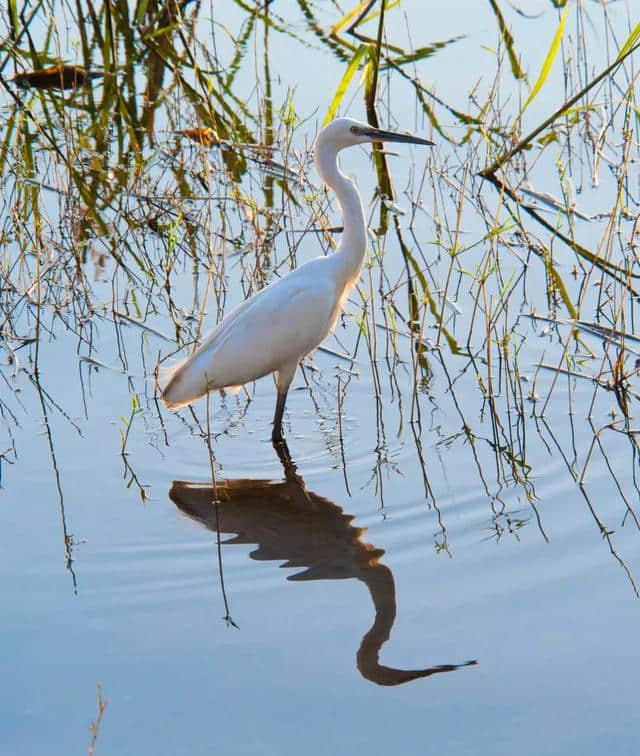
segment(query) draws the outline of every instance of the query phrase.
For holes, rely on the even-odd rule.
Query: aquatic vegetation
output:
[[[51,412],[79,428],[75,409],[64,406],[49,391],[44,344],[59,338],[80,375],[84,415],[91,414],[91,377],[109,370],[139,402],[124,425],[122,445],[126,481],[147,498],[128,450],[135,415],[167,437],[154,386],[155,366],[178,351],[185,355],[230,306],[290,270],[299,260],[336,247],[331,205],[310,170],[310,144],[320,120],[361,108],[371,126],[410,126],[439,142],[433,156],[417,159],[402,181],[392,181],[391,154],[378,144],[372,153],[376,176],[370,219],[370,256],[337,341],[324,347],[340,364],[329,373],[332,420],[318,412],[319,443],[344,466],[351,432],[344,420],[356,374],[371,382],[377,424],[371,485],[383,502],[384,476],[398,474],[385,428],[391,425],[421,460],[425,504],[437,513],[436,551],[451,549],[441,497],[430,484],[426,448],[461,453],[490,505],[491,529],[500,537],[534,522],[546,538],[535,481],[541,457],[558,453],[601,534],[637,592],[633,571],[614,546],[619,523],[637,523],[637,430],[633,419],[637,394],[638,218],[640,198],[631,171],[638,159],[639,119],[632,62],[640,44],[640,25],[606,15],[607,55],[591,52],[589,13],[585,4],[549,3],[545,40],[528,60],[511,9],[491,0],[485,15],[495,26],[495,47],[483,50],[482,78],[462,80],[456,92],[437,87],[438,67],[458,62],[468,38],[456,33],[412,41],[397,30],[398,3],[364,1],[341,15],[334,6],[298,0],[296,19],[281,17],[275,5],[235,2],[235,29],[188,1],[82,4],[64,11],[74,39],[71,43],[43,4],[9,16],[0,65],[4,98],[0,135],[0,179],[3,187],[1,315],[2,319],[4,459],[17,461],[13,430],[20,425],[22,390],[36,388],[46,427]],[[310,98],[295,89],[299,79],[273,68],[281,40],[304,56],[322,56],[333,64],[331,88]],[[607,469],[620,501],[615,515],[601,516],[589,493],[589,473],[596,464]],[[145,380],[130,342],[134,332],[143,348]],[[64,525],[65,555],[71,567],[73,540]],[[205,435],[197,413],[181,421]],[[623,469],[608,463],[613,450],[627,459]],[[227,429],[239,420],[229,409]]]
[[[583,752],[590,718],[611,751],[633,730],[633,602],[639,594],[640,206],[640,112],[637,95],[640,18],[633,2],[501,1],[438,6],[418,0],[227,0],[206,4],[187,0],[9,1],[0,22],[0,480],[4,506],[9,668],[2,739],[18,728],[48,742],[75,729],[68,720],[78,711],[90,752],[159,749],[207,750],[213,722],[218,750],[236,752],[236,738],[264,715],[287,728],[299,716],[305,745],[283,748],[259,734],[243,751],[300,752],[312,741],[312,711],[324,736],[340,720],[339,747],[363,747],[348,729],[362,719],[373,732],[413,738],[385,749],[412,752],[419,741],[457,754],[456,730],[464,730],[464,752]],[[284,418],[292,459],[277,459],[269,443],[273,388],[258,382],[169,414],[159,399],[157,371],[191,354],[206,333],[243,300],[314,256],[334,253],[342,230],[338,207],[312,168],[312,144],[324,120],[347,115],[379,128],[410,131],[436,143],[428,152],[379,144],[343,154],[342,170],[355,176],[366,212],[368,245],[364,268],[331,337],[301,363]],[[572,751],[548,725],[579,722]],[[498,674],[502,694],[488,704],[487,680]],[[590,658],[608,655],[592,690]],[[275,718],[276,693],[298,710]],[[187,722],[207,733],[192,743]],[[369,684],[400,685],[391,695]],[[2,752],[23,752],[0,738]]]

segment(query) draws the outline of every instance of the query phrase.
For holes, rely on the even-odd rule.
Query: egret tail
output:
[[[200,348],[195,353],[171,366],[166,368],[159,368],[158,375],[158,383],[163,401],[168,408],[178,409],[189,404],[211,391],[222,387],[215,385],[211,377],[211,365],[207,355],[203,355]],[[224,387],[230,389],[236,387]]]

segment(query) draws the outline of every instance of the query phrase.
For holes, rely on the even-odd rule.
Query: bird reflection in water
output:
[[[473,665],[475,660],[460,664],[445,664],[417,670],[403,670],[381,665],[379,659],[381,647],[389,638],[396,615],[394,576],[388,567],[379,562],[385,552],[361,540],[366,531],[351,524],[354,518],[332,502],[308,490],[288,455],[284,445],[275,445],[286,473],[282,482],[257,479],[217,480],[216,485],[218,504],[216,513],[213,486],[174,480],[169,496],[180,510],[214,532],[237,534],[224,544],[258,544],[250,556],[256,560],[284,561],[283,567],[304,569],[287,580],[332,580],[354,578],[363,582],[369,590],[375,610],[374,624],[363,637],[357,653],[357,668],[364,678],[379,685],[392,686]]]

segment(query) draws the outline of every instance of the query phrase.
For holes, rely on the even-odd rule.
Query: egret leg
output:
[[[275,444],[285,443],[282,428],[282,419],[288,391],[295,374],[299,360],[297,358],[282,366],[275,372],[274,376],[277,389],[277,400],[273,422],[272,441]]]
[[[272,441],[275,444],[280,444],[285,443],[282,428],[282,420],[288,391],[288,387],[283,391],[278,390],[275,412],[273,420]]]

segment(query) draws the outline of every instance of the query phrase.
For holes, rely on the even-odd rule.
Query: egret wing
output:
[[[333,324],[336,299],[333,289],[322,277],[310,281],[302,276],[281,280],[287,285],[263,290],[242,313],[216,335],[207,345],[203,343],[203,355],[206,351],[211,359],[211,374],[216,388],[232,385],[240,385],[276,371],[284,365],[300,359],[314,349],[328,334]]]
[[[186,404],[212,390],[243,385],[300,359],[318,345],[329,333],[337,315],[339,296],[325,258],[319,258],[301,267],[257,293],[224,318],[191,356],[172,368],[166,377],[162,397],[169,406],[176,407]]]

